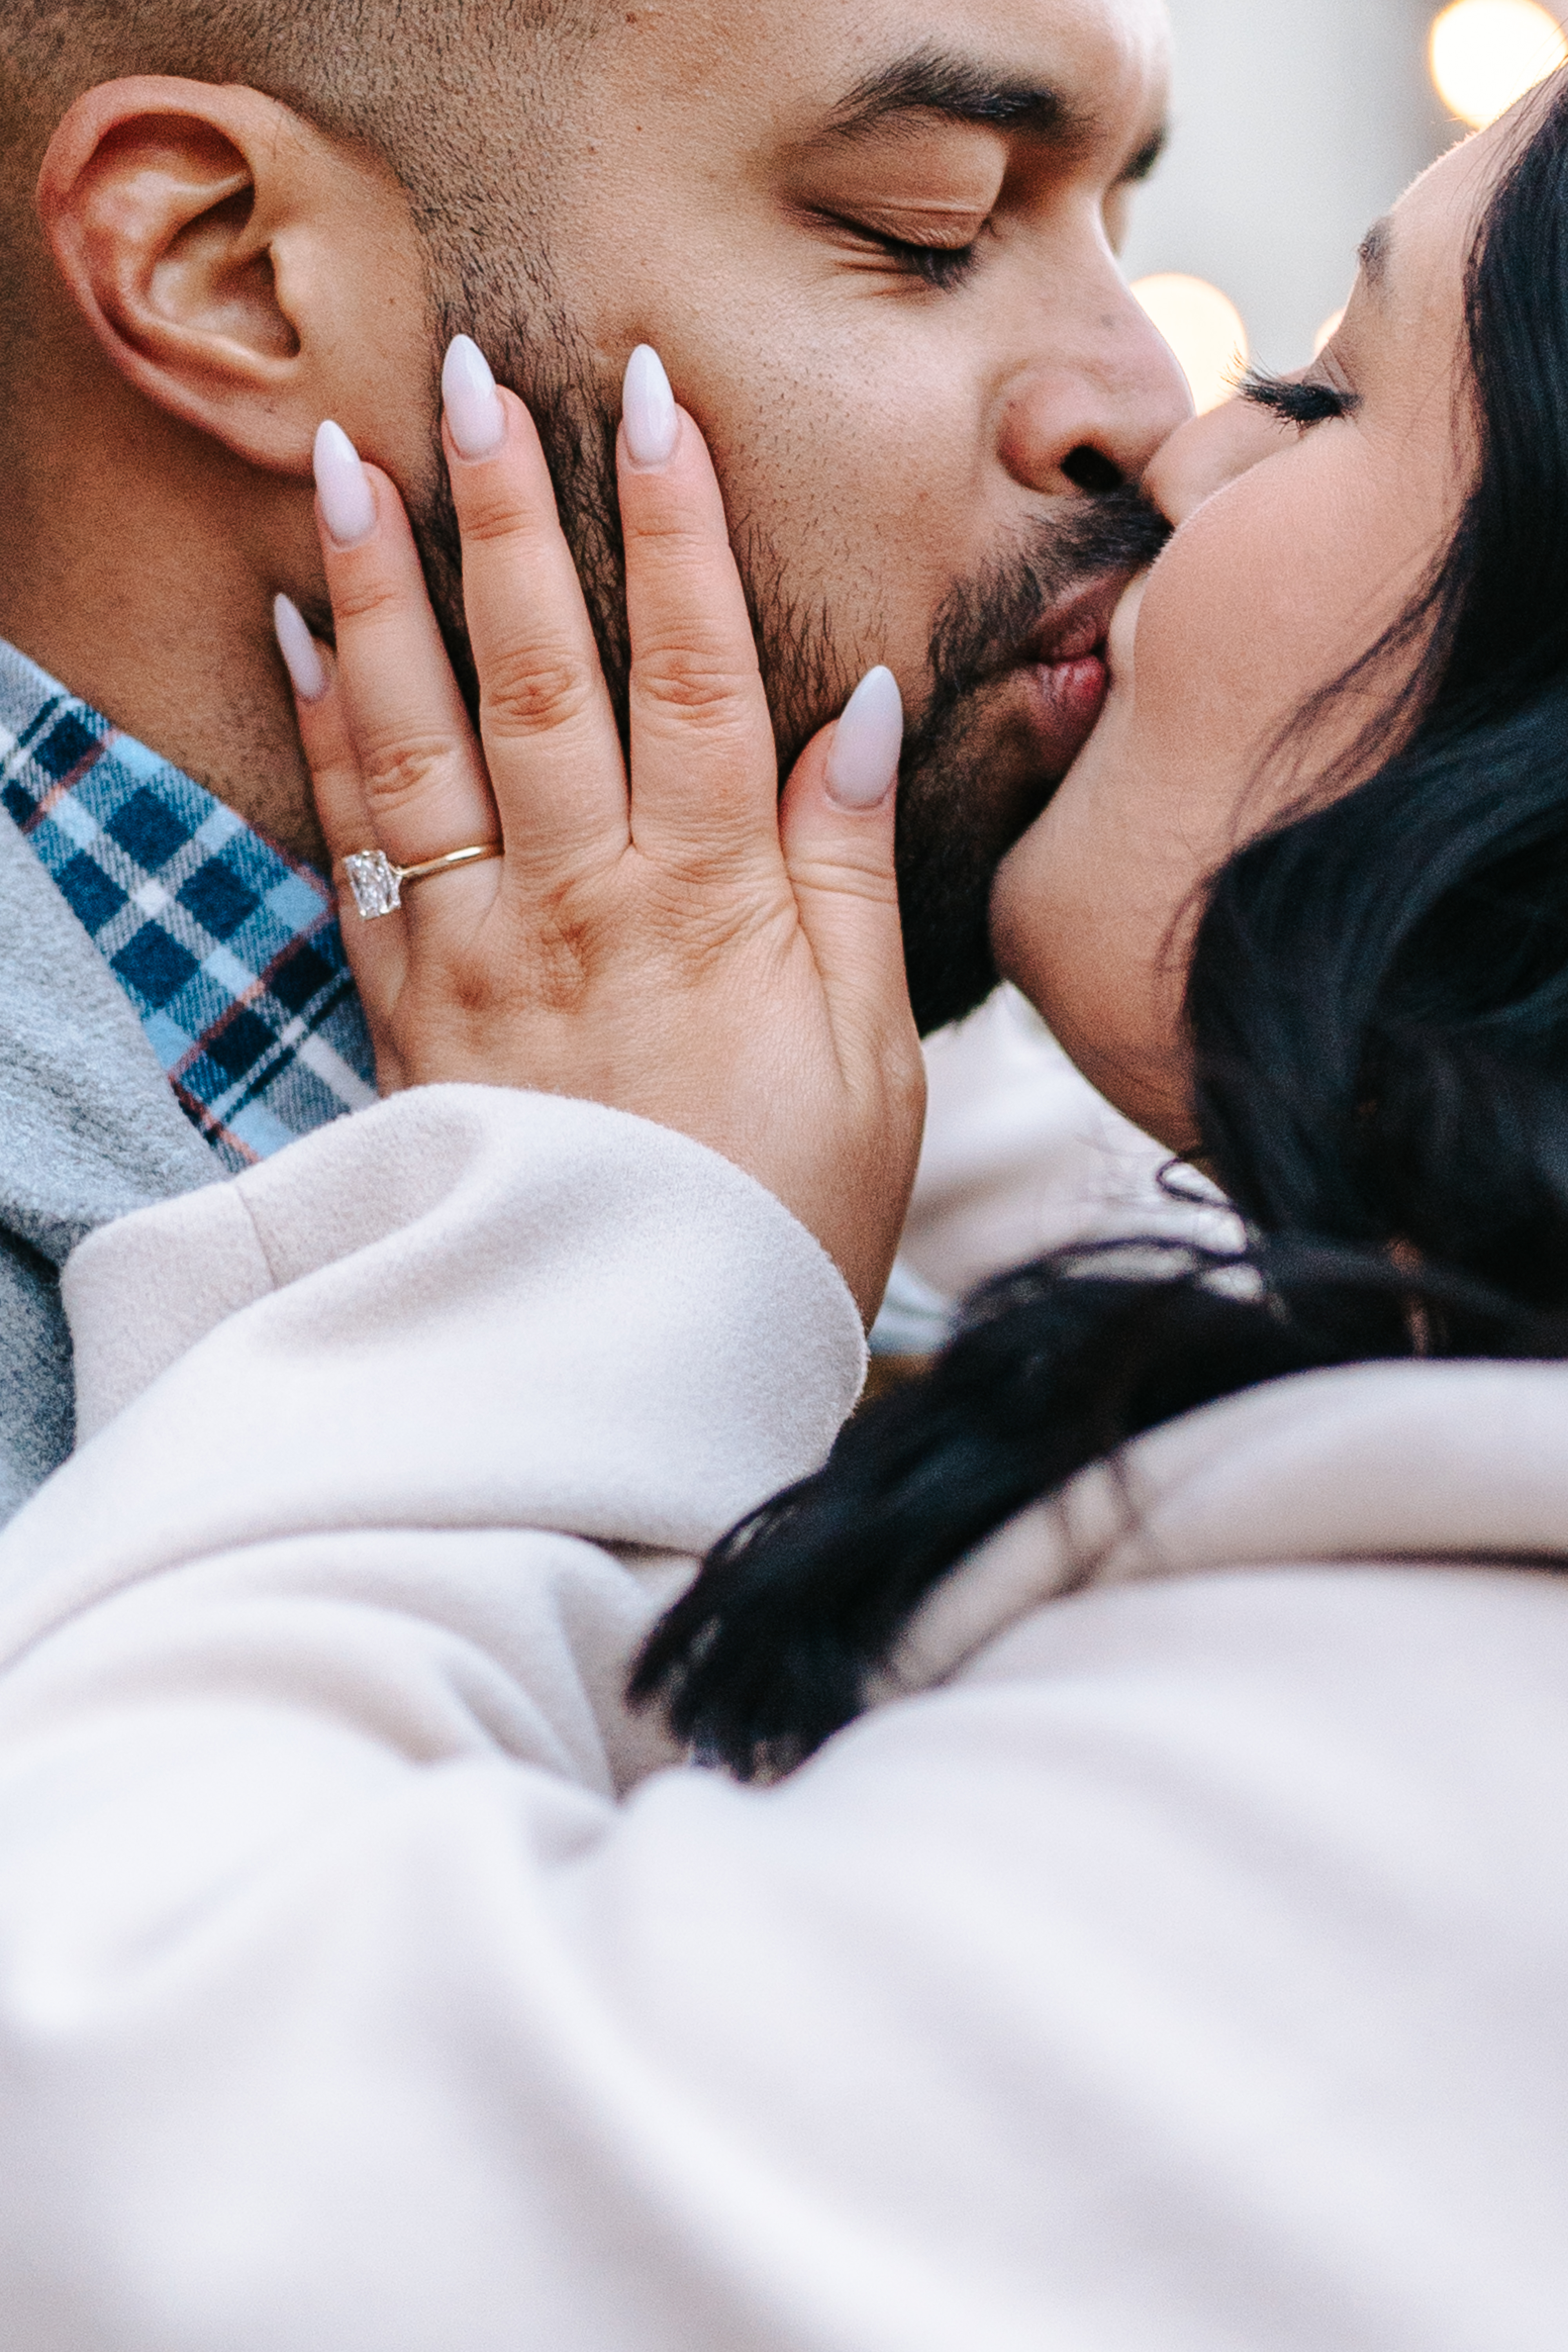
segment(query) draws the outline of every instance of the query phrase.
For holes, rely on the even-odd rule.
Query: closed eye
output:
[[[1305,430],[1324,422],[1352,415],[1361,404],[1359,394],[1341,389],[1321,379],[1306,380],[1278,377],[1251,367],[1237,382],[1237,394],[1245,401]]]
[[[901,239],[860,223],[840,217],[838,225],[871,248],[891,259],[902,274],[921,278],[931,287],[946,291],[957,287],[972,273],[979,258],[979,237],[959,246],[931,245]]]
[[[971,274],[978,259],[978,241],[958,247],[917,245],[885,237],[876,239],[905,267],[932,286],[944,290],[957,287]]]

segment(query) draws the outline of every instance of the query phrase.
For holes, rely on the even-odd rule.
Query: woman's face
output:
[[[1155,458],[1145,486],[1177,529],[1165,552],[1126,596],[1110,631],[1110,694],[1100,726],[1047,809],[1003,864],[993,898],[993,934],[1001,970],[1027,993],[1082,1070],[1121,1110],[1178,1150],[1193,1142],[1182,1005],[1200,887],[1243,841],[1263,831],[1407,679],[1414,650],[1336,703],[1310,737],[1307,769],[1267,757],[1279,733],[1316,690],[1336,678],[1399,617],[1453,533],[1474,467],[1463,315],[1465,263],[1491,189],[1521,134],[1518,115],[1458,148],[1425,176],[1368,239],[1352,304],[1331,344],[1299,382],[1326,387],[1323,419],[1303,425],[1240,398],[1181,427]]]

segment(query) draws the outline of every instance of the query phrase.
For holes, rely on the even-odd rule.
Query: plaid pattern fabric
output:
[[[190,778],[115,729],[11,647],[0,641],[0,802],[26,835],[126,992],[182,1107],[227,1168],[238,1171],[329,1120],[375,1100],[370,1040],[344,956],[330,887],[314,870],[291,859]]]

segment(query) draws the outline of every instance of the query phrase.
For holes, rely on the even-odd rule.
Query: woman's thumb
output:
[[[877,808],[887,799],[896,782],[903,732],[902,701],[897,681],[889,669],[879,665],[868,672],[855,690],[831,735],[826,767],[826,790],[837,806],[859,812]]]
[[[902,703],[893,673],[879,666],[860,681],[836,726],[822,730],[804,751],[787,784],[781,813],[781,842],[803,925],[831,1004],[879,1028],[909,1022],[894,863],[895,792],[902,735]]]

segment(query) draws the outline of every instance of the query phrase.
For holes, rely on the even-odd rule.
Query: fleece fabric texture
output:
[[[222,1172],[178,1107],[123,992],[11,819],[0,812],[0,1524],[70,1452],[73,1426],[70,1342],[58,1296],[58,1268],[86,1233],[145,1205],[213,1182]]]
[[[852,1303],[817,1246],[764,1192],[699,1146],[592,1105],[457,1087],[402,1097],[224,1186],[148,1209],[83,1241],[65,1276],[90,1435],[0,1539],[0,2271],[9,2352],[1559,2352],[1568,2302],[1568,1369],[1391,1366],[1282,1381],[1164,1430],[1000,1536],[932,1597],[865,1717],[777,1787],[744,1790],[686,1761],[620,1697],[627,1659],[696,1550],[828,1448],[865,1360]]]

